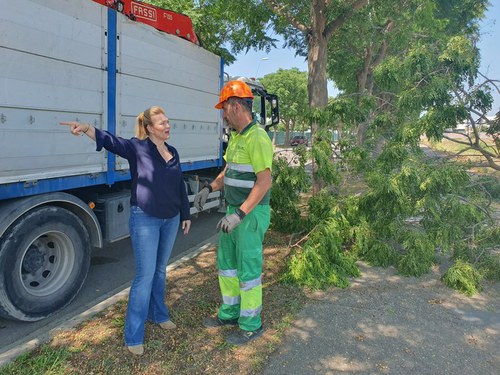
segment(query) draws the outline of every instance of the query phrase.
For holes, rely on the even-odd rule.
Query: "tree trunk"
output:
[[[313,0],[312,19],[312,25],[308,39],[308,86],[309,104],[311,108],[323,108],[327,106],[328,102],[327,79],[327,51],[328,41],[324,35],[325,25],[326,27],[325,6],[324,1],[318,0]]]
[[[383,40],[380,45],[376,54],[374,52],[375,46],[372,44],[366,48],[364,64],[363,69],[357,74],[358,90],[359,95],[358,98],[358,103],[363,95],[367,95],[371,96],[373,93],[373,73],[376,67],[380,65],[386,55],[388,46],[387,42]],[[366,139],[366,133],[372,119],[368,119],[359,125],[358,125],[356,137],[357,146],[363,145]],[[383,32],[386,33],[390,32],[394,26],[394,22],[390,19],[384,28]]]
[[[288,146],[290,141],[290,121],[288,120],[284,123],[285,127],[285,133],[284,146]]]
[[[328,103],[327,78],[327,63],[328,41],[324,34],[326,25],[325,2],[320,0],[313,0],[312,10],[312,26],[308,35],[308,85],[309,105],[312,110],[325,108]],[[312,162],[313,176],[313,194],[316,194],[321,189],[321,185],[317,178],[317,166],[313,158]],[[314,122],[311,125],[311,144],[314,145],[314,140],[319,124]]]

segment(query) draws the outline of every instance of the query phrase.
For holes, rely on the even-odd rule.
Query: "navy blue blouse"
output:
[[[148,138],[141,140],[137,138],[126,139],[115,136],[106,131],[96,129],[96,150],[99,151],[103,148],[128,160],[130,166],[131,180],[131,194],[130,205],[140,207],[145,213],[158,218],[171,218],[180,213],[180,220],[190,220],[190,215],[189,203],[181,169],[179,154],[175,148],[167,144],[167,148],[174,157],[167,162],[160,154],[155,144]]]

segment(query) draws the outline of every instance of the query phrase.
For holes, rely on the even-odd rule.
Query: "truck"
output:
[[[127,237],[130,193],[130,176],[128,161],[106,151],[96,152],[94,142],[88,138],[73,137],[59,121],[85,122],[124,138],[133,138],[136,116],[151,105],[161,105],[166,111],[172,128],[171,143],[178,149],[190,203],[201,187],[218,173],[223,165],[224,126],[220,111],[213,108],[225,79],[223,59],[201,47],[188,17],[137,0],[0,0],[2,11],[0,15],[0,211],[0,317],[23,321],[38,321],[69,305],[84,284],[89,269],[92,250]],[[268,128],[279,121],[278,99],[256,83],[253,87],[261,109],[261,125]],[[221,193],[212,192],[205,208],[210,209],[221,205]],[[191,214],[198,211],[191,206]]]

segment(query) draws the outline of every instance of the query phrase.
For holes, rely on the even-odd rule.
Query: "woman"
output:
[[[169,312],[164,300],[166,277],[166,268],[173,246],[180,221],[184,234],[188,234],[191,225],[189,204],[180,166],[180,159],[177,150],[166,142],[170,137],[170,123],[162,107],[155,106],[146,110],[137,117],[135,128],[135,137],[131,139],[123,139],[89,125],[76,122],[61,122],[61,125],[69,126],[73,135],[85,134],[96,142],[96,150],[100,151],[103,147],[107,150],[127,159],[130,165],[131,181],[130,235],[135,259],[136,273],[130,291],[125,326],[125,344],[130,352],[137,355],[142,355],[144,351],[143,343],[146,320],[157,323],[164,329],[176,329],[175,324],[170,320]]]

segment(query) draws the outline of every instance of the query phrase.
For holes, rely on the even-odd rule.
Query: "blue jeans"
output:
[[[146,319],[155,323],[161,323],[169,320],[169,312],[165,303],[166,267],[174,244],[180,221],[180,215],[167,219],[156,218],[145,213],[137,206],[132,206],[130,210],[130,234],[135,260],[136,273],[130,289],[125,325],[125,342],[127,346],[131,346],[143,344]]]

